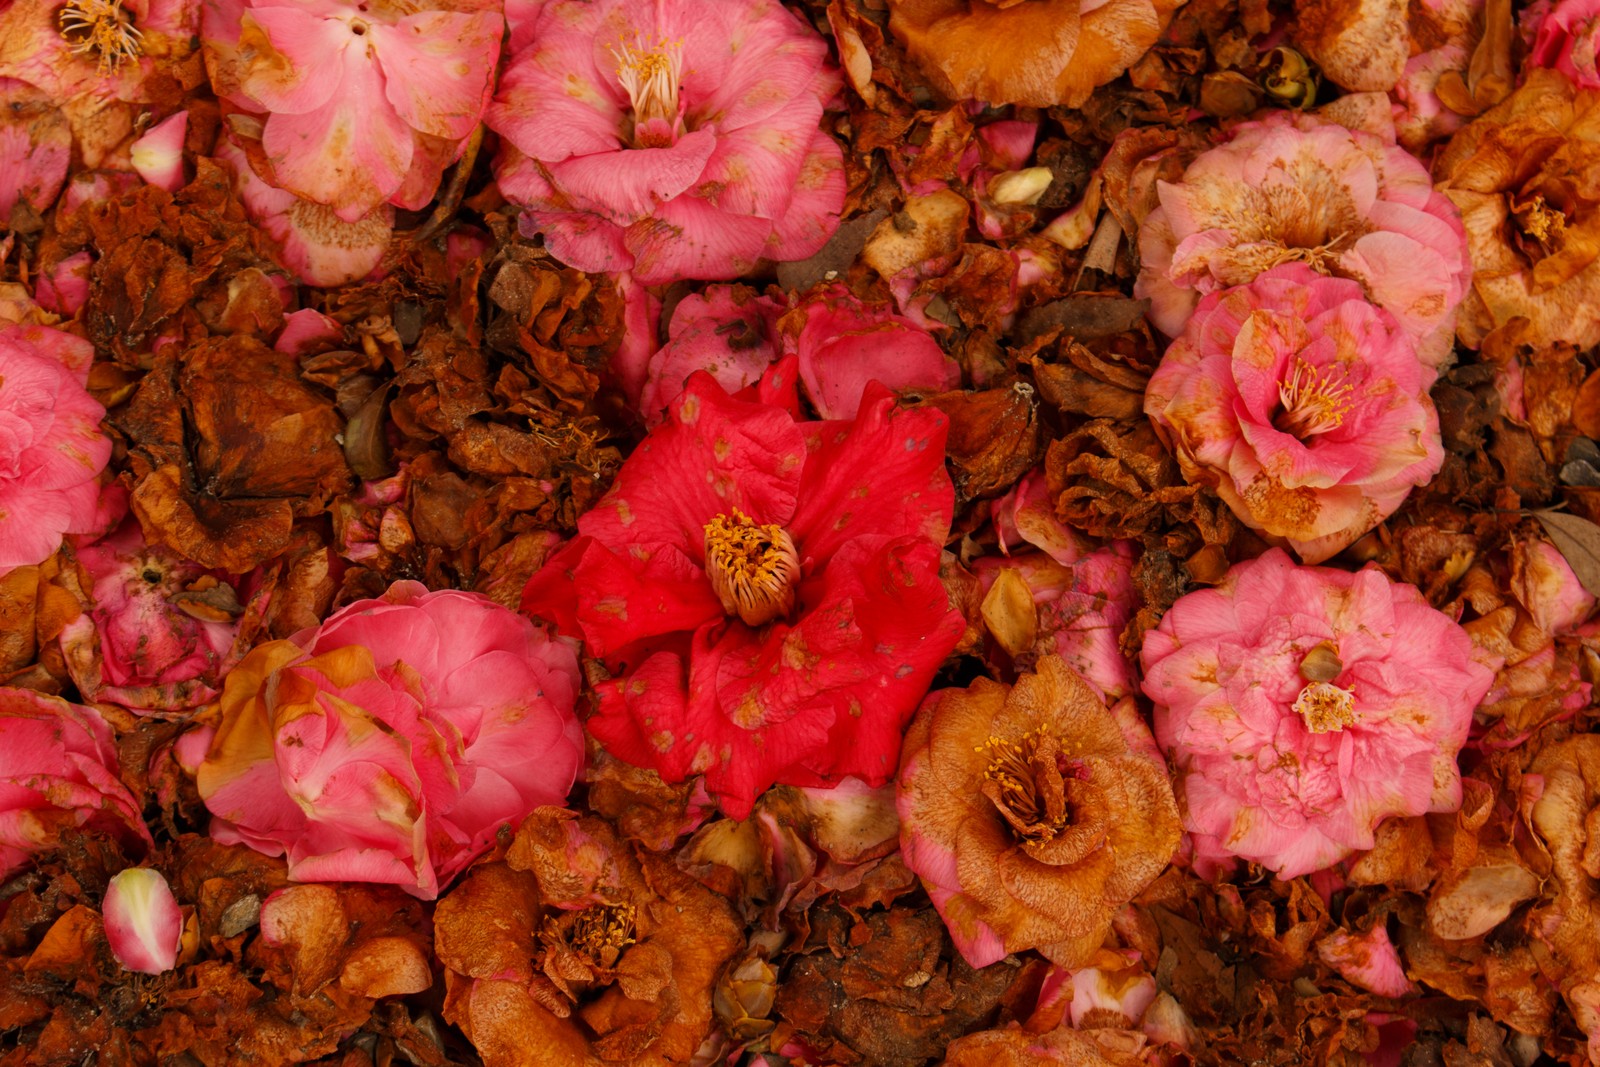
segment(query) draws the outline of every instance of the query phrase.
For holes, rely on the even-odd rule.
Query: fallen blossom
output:
[[[579,678],[571,649],[547,638],[524,619],[478,595],[396,582],[382,598],[349,604],[314,630],[257,646],[228,676],[218,706],[215,734],[197,776],[200,794],[215,816],[210,833],[217,839],[288,857],[290,877],[303,881],[366,881],[392,884],[427,900],[491,845],[500,827],[566,795],[582,761],[580,729],[571,711]]]
[[[1276,112],[1265,120],[1237,125],[1228,141],[1197,156],[1177,183],[1158,182],[1160,204],[1138,231],[1142,268],[1133,292],[1152,301],[1149,318],[1168,336],[1179,337],[1200,298],[1228,287],[1246,284],[1274,265],[1299,262],[1320,273],[1359,282],[1366,297],[1395,318],[1427,366],[1438,368],[1449,356],[1457,309],[1467,291],[1473,268],[1459,215],[1434,187],[1426,169],[1405,150],[1378,137],[1311,116]]]
[[[1592,0],[1545,0],[1530,6],[1524,13],[1524,33],[1531,31],[1532,41],[1528,59],[1532,64],[1562,72],[1581,89],[1600,89],[1600,71],[1597,67],[1597,49],[1600,45],[1600,4]]]
[[[118,763],[112,729],[98,711],[28,690],[0,686],[0,878],[6,878],[29,862],[31,856],[57,846],[64,831],[78,829],[104,831],[127,847],[140,850],[152,842],[136,801],[118,778]]]
[[[0,575],[20,565],[38,564],[55,552],[65,534],[95,532],[98,523],[99,475],[111,456],[112,445],[99,426],[105,409],[85,390],[94,348],[77,336],[46,326],[15,325],[0,327],[0,461]]]
[[[553,620],[607,665],[613,676],[597,685],[598,709],[587,728],[612,754],[676,782],[700,773],[726,813],[742,819],[761,790],[773,784],[823,785],[852,774],[879,785],[894,773],[902,727],[964,627],[937,578],[938,554],[951,517],[952,489],[943,461],[946,420],[937,411],[895,411],[892,397],[878,387],[869,390],[854,421],[798,422],[782,408],[732,399],[707,375],[696,375],[660,425],[624,464],[610,493],[578,521],[579,537],[535,574],[523,597],[523,611]]]
[[[836,228],[845,190],[840,148],[818,125],[824,106],[842,84],[823,39],[775,0],[731,0],[711,6],[650,0],[555,1],[511,11],[513,52],[485,121],[504,141],[494,169],[502,192],[524,208],[522,231],[542,234],[547,247],[564,262],[587,271],[627,272],[644,285],[682,278],[727,279],[748,271],[761,259],[794,260],[816,253]]]
[[[1323,869],[1358,850],[1373,848],[1375,828],[1387,818],[1453,810],[1462,802],[1456,758],[1498,664],[1477,655],[1465,631],[1426,603],[1414,587],[1392,582],[1375,568],[1354,573],[1296,565],[1279,549],[1255,559],[1235,565],[1217,587],[1181,597],[1145,638],[1141,656],[1145,694],[1156,703],[1155,736],[1178,772],[1178,788],[1197,857],[1211,861],[1236,856],[1261,864],[1286,879]]]
[[[921,879],[961,953],[973,967],[987,966],[1009,953],[1034,948],[1065,968],[1082,965],[1105,937],[1113,912],[1144,888],[1168,863],[1179,842],[1180,824],[1164,768],[1130,749],[1116,721],[1093,691],[1059,659],[1047,658],[1010,688],[981,678],[966,690],[943,690],[930,697],[913,721],[904,745],[897,797],[904,861]]]
[[[181,910],[166,880],[159,871],[148,867],[130,867],[111,877],[102,904],[107,942],[123,969],[143,974],[159,974],[172,970],[176,963],[184,926]]]
[[[1275,267],[1247,284],[1206,295],[1164,357],[1146,390],[1145,409],[1190,481],[1212,486],[1246,525],[1291,545],[1305,562],[1321,562],[1352,543],[1400,507],[1413,488],[1428,482],[1444,461],[1437,416],[1427,391],[1431,376],[1417,360],[1413,347],[1392,316],[1368,302],[1356,282],[1323,276],[1303,264]]]

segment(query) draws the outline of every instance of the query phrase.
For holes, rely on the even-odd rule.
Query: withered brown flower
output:
[[[1144,1035],[1118,1030],[1092,1030],[1083,1033],[1065,1026],[1043,1034],[1034,1034],[1022,1029],[990,1030],[969,1035],[949,1045],[942,1067],[1037,1067],[1048,1064],[1059,1064],[1065,1067],[1120,1067],[1148,1062],[1140,1053],[1144,1047]]]
[[[1532,68],[1521,88],[1456,134],[1436,162],[1435,175],[1441,191],[1460,209],[1476,274],[1461,308],[1456,334],[1465,345],[1478,348],[1490,334],[1522,318],[1510,340],[1541,347],[1560,340],[1584,349],[1600,343],[1600,212],[1595,209],[1594,189],[1600,180],[1600,91],[1579,90],[1559,72]]]
[[[978,99],[994,105],[1011,104],[1080,107],[1096,87],[1115,79],[1154,45],[1183,0],[889,0],[891,34],[902,42],[935,87],[952,99]]]
[[[445,1018],[463,1029],[489,1067],[593,1067],[606,1062],[651,1067],[686,1064],[712,1027],[712,988],[724,964],[744,943],[729,904],[677,868],[670,859],[631,845],[605,820],[546,806],[535,811],[522,825],[507,850],[474,867],[460,885],[439,903],[435,920],[436,953],[446,969]]]
[[[1126,737],[1118,721],[1082,679],[1053,655],[1010,688],[982,678],[965,690],[942,690],[921,707],[905,739],[897,797],[904,860],[921,878],[961,953],[974,966],[985,966],[1012,952],[1035,948],[1061,966],[1078,966],[1100,945],[1114,912],[1141,891],[1166,865],[1180,841],[1180,824],[1171,786],[1163,767],[1132,749],[1147,749],[1147,738]]]

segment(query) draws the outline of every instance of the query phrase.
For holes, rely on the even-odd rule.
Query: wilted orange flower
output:
[[[1141,891],[1166,865],[1180,841],[1180,823],[1165,768],[1131,750],[1117,720],[1082,679],[1053,655],[1010,688],[982,678],[965,690],[944,690],[923,705],[906,736],[897,798],[904,860],[921,878],[963,956],[975,967],[987,966],[1010,952],[1036,948],[1061,966],[1078,966],[1100,945],[1114,912]]]
[[[902,42],[935,87],[953,99],[978,99],[994,105],[1014,103],[1036,106],[1080,106],[1096,87],[1115,79],[1154,45],[1183,0],[889,0],[891,34]]]
[[[1584,349],[1600,342],[1600,211],[1595,211],[1593,190],[1600,181],[1600,91],[1577,89],[1564,75],[1552,70],[1530,69],[1523,87],[1453,136],[1434,168],[1440,190],[1461,210],[1475,272],[1472,286],[1462,304],[1457,329],[1459,340],[1476,349],[1492,331],[1525,317],[1517,341],[1538,346],[1562,340]]]

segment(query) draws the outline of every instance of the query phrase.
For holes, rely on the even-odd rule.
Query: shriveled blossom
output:
[[[543,235],[547,248],[563,262],[589,272],[628,272],[646,286],[684,278],[727,279],[748,272],[760,259],[795,260],[816,253],[836,229],[845,191],[841,149],[818,125],[825,104],[842,85],[823,39],[775,0],[728,0],[711,5],[674,0],[552,0],[511,11],[513,54],[485,120],[504,142],[494,170],[501,191],[524,209],[522,232]]]
[[[110,727],[98,711],[26,689],[0,687],[0,880],[24,866],[34,854],[57,846],[62,830],[78,829],[108,833],[134,848],[152,843],[138,804],[119,779],[115,739]]]
[[[260,629],[268,595],[258,574],[243,580],[205,569],[161,545],[147,545],[137,521],[128,518],[114,534],[77,549],[74,556],[85,575],[90,602],[60,633],[60,643],[69,673],[85,699],[121,705],[135,712],[181,713],[216,698],[226,673],[245,655]]]
[[[342,221],[356,222],[383,204],[418,210],[432,200],[444,167],[460,156],[490,97],[504,28],[501,0],[371,0],[358,6],[331,0],[205,0],[203,32],[206,65],[219,98],[240,114],[229,125],[269,184],[330,208]]]
[[[1464,344],[1477,348],[1491,332],[1503,328],[1514,330],[1514,341],[1537,346],[1566,341],[1581,350],[1600,343],[1600,212],[1595,209],[1592,191],[1600,175],[1600,91],[1577,88],[1560,72],[1533,68],[1517,91],[1455,134],[1434,165],[1441,191],[1461,210],[1476,276],[1462,309],[1457,335]]]
[[[1178,600],[1143,644],[1144,691],[1155,703],[1154,734],[1178,773],[1178,788],[1197,859],[1214,861],[1236,856],[1261,864],[1286,879],[1318,871],[1375,842],[1373,832],[1384,819],[1456,810],[1463,796],[1456,758],[1499,663],[1485,662],[1461,627],[1429,605],[1415,587],[1393,582],[1373,566],[1356,573],[1297,565],[1280,549],[1234,566],[1216,588],[1191,593]]]
[[[714,1027],[712,991],[721,970],[743,945],[742,927],[729,903],[678,868],[670,856],[636,846],[601,817],[542,807],[523,823],[506,849],[472,868],[457,889],[440,901],[434,919],[436,953],[445,970],[444,1017],[469,1036],[486,1067],[594,1067],[602,1062],[657,1067],[687,1064]]]
[[[1151,300],[1150,318],[1167,336],[1178,337],[1201,296],[1247,283],[1272,266],[1298,261],[1320,273],[1359,281],[1367,298],[1395,317],[1417,348],[1417,357],[1436,368],[1449,356],[1457,311],[1472,275],[1465,237],[1457,211],[1435,190],[1427,169],[1404,149],[1373,134],[1349,129],[1310,115],[1276,112],[1265,120],[1240,124],[1228,141],[1196,157],[1179,182],[1158,182],[1159,204],[1139,230],[1141,269],[1134,292]]]
[[[380,598],[351,603],[311,630],[257,646],[228,676],[217,708],[218,724],[197,778],[200,795],[214,815],[212,837],[288,858],[290,876],[301,881],[358,881],[390,883],[426,900],[492,844],[496,832],[539,806],[564,799],[582,762],[581,729],[572,711],[580,676],[572,649],[548,638],[527,620],[477,594],[448,590],[429,592],[419,583],[401,581]]]
[[[77,336],[44,325],[0,326],[0,575],[18,566],[41,563],[58,549],[64,534],[93,532],[98,521],[99,475],[110,457],[112,444],[99,427],[105,409],[85,390],[94,348]]]
[[[1390,315],[1365,299],[1360,284],[1320,275],[1302,263],[1273,268],[1248,284],[1206,295],[1148,383],[1144,408],[1177,458],[1187,480],[1212,486],[1246,524],[1293,546],[1305,562],[1318,563],[1345,548],[1397,509],[1414,486],[1425,484],[1440,468],[1443,458],[1437,415],[1427,392],[1432,376],[1417,361],[1410,341]]]
[[[1080,107],[1095,88],[1119,76],[1154,45],[1183,0],[1030,0],[1021,3],[998,0],[890,0],[890,34],[903,45],[935,87],[953,100],[975,99],[993,105],[1013,103],[1039,107],[1057,106]]]
[[[1057,658],[1047,657],[1011,688],[982,678],[965,690],[945,690],[928,697],[905,738],[897,795],[904,862],[920,877],[962,955],[974,968],[989,965],[1011,952],[1036,949],[1060,966],[1079,967],[1100,946],[1114,913],[1161,873],[1179,844],[1181,824],[1164,767],[1133,751],[1113,715],[1082,679]]]
[[[1524,33],[1532,38],[1528,59],[1532,64],[1562,72],[1580,89],[1600,89],[1600,68],[1597,64],[1597,52],[1600,48],[1600,0],[1543,0],[1526,8],[1522,16]]]
[[[581,637],[613,675],[596,686],[598,709],[586,726],[610,753],[676,782],[700,773],[726,813],[743,819],[758,793],[773,784],[825,785],[851,774],[880,785],[895,772],[901,729],[965,627],[938,578],[940,549],[952,521],[953,489],[944,466],[945,417],[929,409],[895,411],[894,398],[879,386],[870,388],[854,421],[798,422],[782,407],[730,398],[708,375],[696,374],[669,414],[622,466],[610,494],[578,520],[579,536],[532,578],[524,594],[523,610],[556,621],[563,633]]]

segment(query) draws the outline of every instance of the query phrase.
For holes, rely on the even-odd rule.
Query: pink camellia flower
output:
[[[67,533],[91,532],[97,526],[98,476],[110,458],[112,444],[99,427],[105,409],[85,390],[94,348],[81,338],[49,327],[33,325],[0,326],[0,487],[0,575],[20,566],[40,563],[54,553]]]
[[[1455,810],[1462,798],[1456,755],[1466,741],[1474,710],[1491,685],[1498,663],[1476,652],[1467,632],[1427,603],[1416,587],[1393,582],[1373,566],[1356,573],[1298,565],[1275,548],[1257,559],[1234,566],[1217,588],[1193,592],[1178,600],[1143,644],[1144,692],[1155,704],[1155,736],[1178,773],[1179,792],[1197,858],[1215,860],[1238,856],[1267,867],[1285,879],[1317,871],[1374,844],[1373,830],[1386,818]]]
[[[668,328],[669,340],[650,356],[638,407],[648,426],[660,423],[669,404],[681,393],[688,379],[699,370],[710,374],[727,392],[735,392],[757,381],[779,355],[775,326],[783,310],[781,303],[743,286],[711,285],[702,293],[688,294],[676,305]]]
[[[825,103],[842,85],[823,39],[775,0],[723,0],[714,4],[667,0],[543,0],[510,11],[513,55],[485,121],[505,140],[494,170],[502,192],[527,209],[520,223],[527,234],[541,233],[553,255],[586,272],[630,272],[646,286],[682,278],[729,279],[748,271],[761,259],[794,260],[816,253],[836,229],[845,191],[841,149],[818,125]]]
[[[159,545],[147,545],[138,522],[128,518],[114,534],[76,551],[75,558],[90,580],[91,605],[61,630],[60,643],[67,668],[85,699],[121,705],[137,713],[186,711],[214,699],[227,672],[246,654],[260,629],[267,598],[258,578],[242,580],[208,570]]]
[[[1528,59],[1532,64],[1560,71],[1582,89],[1600,89],[1600,67],[1597,63],[1597,53],[1600,49],[1600,0],[1554,0],[1556,2],[1532,5],[1524,14],[1524,29],[1532,31],[1532,44]]]
[[[731,398],[709,375],[696,374],[669,414],[624,464],[610,493],[578,521],[579,536],[528,582],[522,608],[556,621],[563,633],[581,637],[613,676],[597,685],[598,709],[587,728],[614,755],[676,783],[701,772],[726,813],[744,819],[758,793],[775,783],[822,787],[852,774],[876,787],[895,773],[902,728],[965,627],[938,578],[939,558],[953,512],[953,487],[944,466],[945,416],[928,409],[898,411],[884,387],[870,386],[855,421],[798,422],[782,407]]]
[[[1367,297],[1399,321],[1425,365],[1437,368],[1451,351],[1457,310],[1470,280],[1471,264],[1459,212],[1434,187],[1427,169],[1405,150],[1370,133],[1355,131],[1313,116],[1275,112],[1269,119],[1237,125],[1230,140],[1198,156],[1177,183],[1157,182],[1160,203],[1140,228],[1141,271],[1134,293],[1152,300],[1150,318],[1167,336],[1179,336],[1201,296],[1248,283],[1268,267],[1297,261],[1321,273],[1358,281]]]
[[[234,133],[260,153],[251,159],[272,185],[331,208],[340,219],[354,223],[384,204],[419,210],[433,198],[444,167],[459,157],[488,104],[504,29],[501,0],[368,0],[354,5],[335,0],[206,0],[203,24],[205,62],[216,91],[226,104],[245,114],[229,124]]]
[[[183,934],[183,915],[169,885],[160,872],[148,867],[126,868],[110,879],[102,906],[107,943],[124,970],[145,974],[159,974],[174,969]]]
[[[108,833],[134,849],[152,844],[137,802],[118,778],[115,739],[110,727],[96,710],[28,690],[0,686],[0,881],[25,865],[31,855],[55,847],[63,829],[81,829]]]
[[[287,854],[290,877],[302,881],[363,881],[393,884],[426,900],[491,845],[500,826],[517,823],[536,807],[563,801],[583,761],[582,731],[572,711],[579,683],[577,659],[569,646],[549,639],[529,621],[477,594],[449,590],[429,592],[420,583],[401,581],[380,598],[351,603],[314,629],[258,646],[228,675],[220,702],[220,722],[196,777],[200,794],[213,814],[212,836],[226,843],[242,843],[271,855]]]
[[[1390,314],[1369,303],[1356,282],[1321,275],[1296,262],[1275,268],[1248,284],[1206,296],[1149,381],[1144,409],[1176,456],[1187,480],[1212,486],[1247,525],[1292,545],[1307,563],[1321,562],[1349,545],[1395,511],[1413,487],[1427,483],[1443,461],[1437,416],[1427,391],[1432,376],[1417,360],[1410,342]]]

